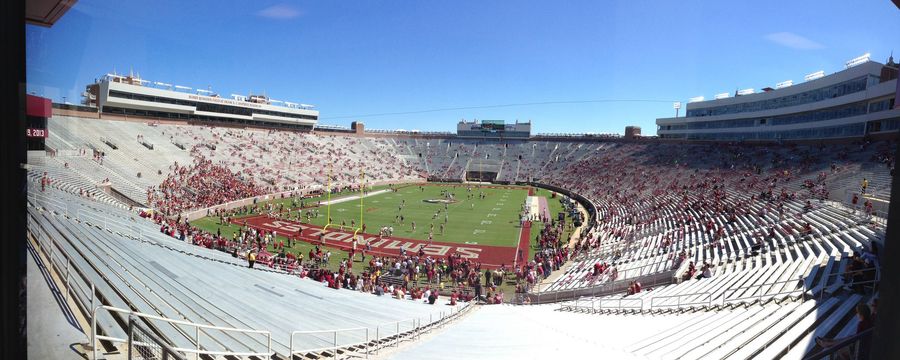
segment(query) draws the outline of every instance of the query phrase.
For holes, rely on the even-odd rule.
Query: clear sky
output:
[[[352,120],[362,120],[368,128],[454,131],[458,119],[533,120],[533,132],[622,132],[626,125],[640,125],[646,134],[655,134],[654,118],[674,116],[671,101],[750,88],[760,89],[788,79],[801,82],[805,74],[821,70],[830,73],[841,70],[845,61],[869,51],[875,61],[884,62],[893,49],[900,55],[900,10],[888,0],[819,1],[803,0],[714,1],[704,0],[660,1],[267,1],[145,1],[81,0],[52,28],[27,26],[27,91],[55,99],[78,103],[85,86],[108,72],[126,73],[131,69],[148,80],[214,90],[226,97],[230,94],[264,93],[275,99],[317,105],[323,124],[349,125]]]

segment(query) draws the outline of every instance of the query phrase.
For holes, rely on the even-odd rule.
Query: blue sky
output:
[[[869,51],[875,61],[885,61],[892,49],[900,55],[900,11],[888,0],[822,1],[525,1],[244,1],[222,2],[192,1],[119,1],[81,0],[52,28],[27,26],[27,91],[77,103],[85,86],[106,72],[138,72],[146,79],[200,88],[210,87],[221,94],[267,93],[273,99],[315,104],[321,112],[320,123],[346,125],[358,119],[371,128],[389,129],[454,130],[458,119],[533,120],[533,132],[622,132],[625,125],[640,125],[646,134],[655,134],[654,118],[674,116],[671,101],[750,88],[760,89],[788,79],[801,82],[804,75],[819,70],[831,73],[842,69],[845,61]],[[493,105],[580,101],[641,100],[484,107]],[[482,107],[441,111],[431,109]],[[409,114],[377,115],[413,111]]]

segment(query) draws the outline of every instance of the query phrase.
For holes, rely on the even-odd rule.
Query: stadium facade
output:
[[[531,135],[531,122],[521,122],[517,121],[512,124],[507,124],[502,120],[477,120],[469,121],[461,120],[457,125],[457,137],[462,138],[473,138],[497,140],[506,139],[512,139],[527,140]]]
[[[714,100],[705,101],[697,97],[687,104],[685,117],[657,118],[658,137],[668,139],[725,141],[787,141],[856,138],[884,135],[896,135],[900,126],[900,111],[897,107],[896,99],[900,91],[897,80],[898,66],[891,57],[886,64],[870,61],[865,57],[854,63],[849,61],[844,70],[825,76],[821,73],[808,75],[805,82],[795,85],[789,81],[777,84],[775,89],[767,87],[760,92],[755,92],[751,89],[739,91],[732,96],[726,93],[717,95]]]
[[[263,95],[240,95],[232,94],[230,98],[224,98],[208,90],[148,81],[132,75],[126,76],[108,74],[87,86],[84,95],[84,105],[97,108],[101,114],[112,114],[220,124],[229,125],[286,128],[301,130],[311,130],[317,124],[319,113],[309,105],[273,100]]]

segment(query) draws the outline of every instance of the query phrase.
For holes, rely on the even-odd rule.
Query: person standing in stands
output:
[[[45,190],[45,186],[49,184],[50,181],[46,171],[44,173],[41,179],[41,191],[44,192]]]
[[[249,268],[253,268],[256,261],[256,254],[254,250],[251,250],[248,254],[247,258],[249,263]]]
[[[856,328],[857,335],[866,330],[871,329],[874,325],[874,321],[871,310],[867,304],[860,302],[855,307],[858,322]],[[871,336],[867,336],[859,339],[857,345],[855,358],[862,359],[868,359],[871,345]],[[848,338],[832,338],[832,339],[817,337],[815,343],[824,349],[834,346]],[[854,358],[850,346],[842,348],[835,354],[834,358],[843,359],[849,359]]]
[[[861,186],[861,193],[864,194],[866,193],[867,188],[869,184],[868,180],[865,177],[862,181]]]

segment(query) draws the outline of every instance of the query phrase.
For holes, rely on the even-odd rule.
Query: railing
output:
[[[68,217],[73,217],[78,220],[83,222],[87,222],[91,224],[113,232],[129,236],[138,239],[143,239],[143,230],[136,224],[129,224],[125,222],[114,220],[104,214],[98,214],[92,209],[76,205],[67,200],[62,200],[52,197],[44,195],[34,191],[29,191],[27,195],[31,203],[46,210],[53,211],[63,214]]]
[[[77,307],[81,310],[82,314],[88,314],[95,305],[97,301],[95,285],[72,260],[55,239],[48,236],[40,223],[36,221],[31,223],[35,228],[31,230],[32,237],[42,253],[45,255],[48,260],[49,271],[54,272],[59,276],[64,283],[65,291],[64,297],[67,303],[70,298],[74,300]]]
[[[175,350],[187,353],[214,355],[255,356],[268,358],[272,355],[271,348],[271,333],[267,331],[226,328],[208,325],[196,324],[184,321],[168,319],[161,317],[103,305],[97,305],[98,299],[95,285],[76,264],[55,238],[50,237],[39,221],[30,222],[32,238],[42,252],[47,257],[49,269],[57,274],[65,284],[65,300],[72,298],[83,314],[90,315],[91,327],[89,342],[92,349],[93,359],[97,359],[97,340],[103,340],[113,342],[128,343],[130,339],[126,339],[97,335],[97,310],[101,308],[113,312],[171,323],[196,327],[195,338],[197,349],[187,349],[175,348]],[[203,329],[225,331],[266,334],[268,345],[267,352],[249,352],[209,351],[201,350],[199,341]]]
[[[217,356],[253,356],[268,358],[274,355],[270,331],[231,328],[193,323],[187,321],[168,319],[162,317],[104,305],[95,305],[98,301],[96,287],[75,264],[54,237],[50,237],[39,221],[32,221],[32,236],[39,248],[49,260],[48,267],[65,281],[65,299],[72,297],[83,313],[90,316],[91,330],[88,341],[92,350],[93,358],[97,358],[97,340],[119,343],[127,343],[131,348],[134,340],[130,329],[128,338],[98,335],[97,312],[102,309],[110,312],[123,314],[146,321],[152,320],[195,328],[192,342],[194,349],[171,347],[174,351],[188,354]],[[370,339],[370,328],[362,328],[315,331],[296,331],[291,334],[291,354],[304,353],[365,345],[367,357],[371,340],[381,340],[382,334],[398,343],[402,340],[402,333],[417,337],[428,328],[439,325],[459,315],[461,310],[453,307],[447,312],[429,315],[427,323],[423,323],[425,319],[410,319],[378,325],[374,329],[375,337]],[[234,332],[265,335],[266,352],[243,352],[203,350],[200,339],[211,331]],[[294,350],[294,337],[301,334],[332,334],[333,342],[331,347],[316,349]],[[348,343],[342,344],[338,343],[339,333],[359,331],[364,333],[365,342]],[[143,341],[138,341],[138,345],[145,345]]]
[[[672,283],[672,270],[636,278],[624,279],[602,284],[598,286],[577,288],[577,289],[548,291],[525,294],[518,300],[518,304],[537,304],[550,303],[564,301],[574,301],[580,297],[586,297],[590,296],[594,297],[619,292],[624,292],[633,280],[637,280],[645,287],[649,287],[661,285],[667,285]],[[524,297],[528,297],[527,301]]]
[[[803,360],[833,359],[837,358],[865,360],[869,359],[872,334],[874,330],[870,328],[852,336],[846,338],[829,347],[803,357]]]
[[[586,305],[580,305],[581,300],[586,302],[589,300],[582,300],[582,298],[578,298],[573,305],[561,305],[559,310],[573,310],[585,308],[591,309],[591,311],[601,310],[643,310],[644,306],[644,302],[643,298],[618,298],[614,299],[594,298],[590,298],[590,308]]]
[[[694,293],[670,295],[654,297],[650,299],[650,309],[669,308],[680,308],[683,306],[693,306],[702,305],[707,307],[711,307],[713,300],[712,292],[700,292],[698,293]],[[674,303],[670,300],[674,298]],[[683,298],[687,301],[682,301]]]
[[[127,225],[115,220],[111,220],[108,216],[101,216],[92,211],[83,209],[77,209],[75,212],[75,218],[83,222],[86,222],[112,232],[130,236],[136,239],[142,239],[142,230],[135,224],[127,224]]]
[[[611,282],[614,282],[635,280],[643,277],[654,277],[660,274],[669,272],[672,270],[664,265],[670,261],[667,259],[665,260],[620,270],[616,269],[616,279]],[[536,293],[541,292],[541,283],[535,285],[536,289]],[[548,290],[543,293],[551,293],[557,291],[566,291],[564,290]],[[601,279],[609,272],[605,272],[596,278]],[[653,269],[661,267],[662,270],[654,273]],[[544,285],[544,287],[549,287],[556,283],[556,281],[552,283]],[[570,260],[573,264],[577,261],[585,261],[583,260]],[[572,281],[581,281],[579,278]],[[587,264],[582,264],[582,266],[590,266]],[[584,286],[583,288],[588,288],[592,286]],[[650,271],[646,271],[649,267]],[[625,265],[619,264],[621,266]]]
[[[27,197],[31,200],[32,204],[39,205],[43,208],[65,214],[67,217],[69,214],[70,202],[47,196],[40,193],[36,191],[30,189],[27,193]]]
[[[329,330],[305,331],[295,331],[291,332],[290,343],[289,358],[293,358],[294,354],[301,354],[325,351],[330,350],[334,359],[338,359],[338,349],[343,348],[365,345],[365,357],[369,358],[369,351],[370,339],[369,328],[365,327],[360,327],[358,328],[353,328]],[[331,347],[325,347],[301,350],[297,351],[294,350],[294,340],[297,335],[315,335],[318,334],[333,334],[333,342]],[[338,340],[338,333],[347,333],[349,332],[364,332],[365,341],[339,345]],[[399,338],[399,321],[397,324],[397,335]]]
[[[857,215],[867,216],[864,204],[866,200],[870,200],[872,204],[872,221],[878,223],[886,223],[887,216],[889,211],[889,201],[860,193],[859,189],[845,189],[843,193],[845,195],[837,200],[828,200],[838,204]],[[858,199],[858,203],[853,206],[852,199],[853,195],[857,195]],[[874,188],[870,187],[867,193],[870,194],[875,193]]]
[[[201,324],[180,320],[170,319],[162,317],[104,305],[100,305],[93,308],[91,312],[91,334],[90,347],[92,351],[92,359],[97,359],[97,341],[102,340],[115,343],[129,343],[130,339],[125,339],[97,334],[97,312],[102,309],[112,313],[117,313],[139,318],[146,321],[151,320],[159,321],[173,325],[180,325],[194,328],[194,336],[192,341],[194,348],[173,347],[173,350],[188,354],[195,354],[198,359],[203,355],[216,356],[259,357],[269,359],[273,356],[271,331],[233,328]],[[216,350],[204,350],[200,342],[205,329],[208,336],[209,331],[231,332],[247,334],[261,334],[265,336],[267,345],[265,352]]]
[[[880,280],[880,267],[871,267],[857,270],[846,271],[838,273],[826,275],[820,282],[827,285],[831,278],[839,276],[842,276],[859,273],[860,274],[865,273],[874,272],[874,279],[861,281],[853,281],[842,284],[847,286],[866,285],[872,284],[871,285],[876,288]],[[824,297],[825,291],[827,287],[823,284],[823,288],[819,292],[819,297],[820,301]]]
[[[780,281],[755,285],[746,286],[733,289],[727,289],[722,295],[722,305],[739,302],[743,302],[746,300],[756,300],[762,302],[763,297],[771,298],[781,295],[797,294],[801,295],[809,289],[804,289],[805,279],[800,275],[797,279]],[[792,283],[797,285],[793,290],[783,290],[773,293],[767,291],[780,284],[790,284]],[[756,288],[760,289],[754,295],[744,296],[735,294],[741,294],[747,290]],[[762,290],[766,286],[768,290]]]
[[[382,339],[392,339],[387,343],[398,347],[405,334],[410,338],[417,338],[428,328],[438,326],[459,316],[463,310],[468,308],[451,307],[447,312],[439,312],[437,318],[433,314],[429,314],[427,323],[423,324],[424,318],[414,318],[375,325],[374,328],[368,327],[362,327],[339,329],[300,331],[294,331],[290,333],[289,357],[299,355],[329,351],[335,360],[339,357],[338,352],[342,349],[357,347],[364,347],[365,355],[367,359],[372,351],[372,342],[380,342],[380,346],[386,346]],[[323,334],[332,340],[330,346],[325,346],[307,349],[295,349],[295,340],[298,335],[314,336]],[[357,337],[351,337],[350,343],[339,343],[339,334],[353,334]]]
[[[146,359],[173,360],[186,360],[185,357],[151,331],[140,324],[134,316],[129,316],[128,339],[128,360],[142,360]]]

